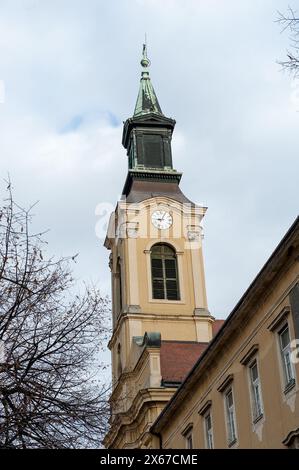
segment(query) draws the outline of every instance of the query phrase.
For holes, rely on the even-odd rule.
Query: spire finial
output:
[[[134,116],[144,115],[148,113],[154,113],[162,115],[163,114],[159,104],[154,90],[150,78],[148,68],[150,65],[150,61],[147,56],[147,46],[146,35],[145,37],[145,41],[143,45],[141,64],[142,68],[141,75],[140,86],[136,104],[134,112]]]
[[[140,64],[141,62],[142,67],[146,68],[150,66],[150,61],[147,56],[147,46],[146,33],[145,36],[145,43],[143,45],[142,58]]]

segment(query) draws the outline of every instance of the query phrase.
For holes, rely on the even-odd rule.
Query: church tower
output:
[[[112,384],[110,429],[104,440],[105,447],[110,448],[158,447],[158,438],[150,433],[150,427],[171,397],[213,336],[214,318],[210,315],[207,303],[202,247],[202,231],[201,222],[207,209],[191,202],[182,192],[179,186],[182,174],[173,167],[171,144],[175,121],[163,114],[152,84],[148,69],[150,64],[145,45],[143,51],[140,87],[133,116],[124,122],[122,143],[128,154],[128,171],[121,198],[118,202],[115,211],[111,216],[105,246],[110,252],[110,262],[112,285],[113,331],[109,346],[112,356]]]

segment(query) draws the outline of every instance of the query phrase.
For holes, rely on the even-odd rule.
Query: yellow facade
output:
[[[299,369],[298,346],[299,268],[298,258],[299,250],[299,218],[291,228],[291,236],[281,242],[279,249],[272,256],[246,293],[196,366],[152,428],[153,432],[161,434],[163,448],[187,448],[187,437],[191,435],[194,448],[208,448],[206,421],[207,414],[211,416],[213,448],[276,448],[299,447]],[[287,326],[289,330],[291,358],[293,374],[293,379],[286,383],[285,370],[280,341],[280,332]],[[236,437],[234,442],[229,442],[227,413],[225,401],[225,392],[230,388],[233,394]],[[259,416],[254,415],[254,399],[249,368],[256,361],[258,369],[261,404],[261,412]]]

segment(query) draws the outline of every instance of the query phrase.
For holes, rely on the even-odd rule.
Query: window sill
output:
[[[257,424],[264,416],[264,415],[262,412],[260,415],[254,418],[253,423],[253,424]]]
[[[232,440],[233,441],[228,442],[228,447],[230,448],[234,446],[237,442],[237,439],[236,438]]]
[[[295,384],[296,384],[295,379],[292,379],[286,386],[284,390],[284,394],[286,395],[287,394],[294,388]]]
[[[172,304],[185,304],[185,301],[181,300],[176,300],[160,299],[151,299],[153,298],[149,299],[149,303],[155,303]]]

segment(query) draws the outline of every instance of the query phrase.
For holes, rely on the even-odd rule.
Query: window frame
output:
[[[181,434],[182,434],[183,438],[184,438],[185,446],[186,449],[192,449],[194,448],[193,443],[194,445],[193,436],[193,423],[189,423],[184,429]],[[190,446],[191,443],[191,448]]]
[[[261,383],[260,370],[258,360],[256,356],[251,359],[248,365],[248,371],[249,383],[251,402],[251,408],[253,423],[257,422],[260,419],[264,416],[264,409],[262,391]],[[257,372],[257,377],[258,378],[254,379],[252,372],[255,365]],[[256,390],[258,390],[258,400],[257,397]]]
[[[188,449],[189,450],[194,448],[193,445],[193,428],[191,428],[185,435],[186,449]],[[190,445],[191,443],[191,447]]]
[[[233,388],[234,387],[230,386],[223,392],[224,399],[225,417],[227,437],[227,442],[229,447],[231,447],[236,443],[238,439],[237,430],[236,414],[235,405],[235,401],[234,397]],[[228,404],[228,395],[231,394],[232,398],[232,405],[229,409]],[[233,419],[231,421],[231,415],[229,412],[230,408],[232,411],[232,417]],[[231,423],[233,426],[233,434],[232,436],[231,429],[232,431]]]
[[[213,422],[211,408],[209,408],[203,416],[204,429],[205,439],[205,445],[207,449],[214,449],[214,443],[213,426]],[[208,419],[210,419],[210,428],[208,428],[207,423]]]
[[[296,382],[295,369],[291,360],[289,361],[289,370],[286,361],[286,356],[287,354],[290,360],[291,353],[292,352],[290,346],[291,342],[289,322],[285,322],[278,330],[277,332],[279,351],[281,366],[282,367],[284,391],[287,391],[294,386]],[[288,332],[288,337],[289,343],[285,346],[283,346],[282,341],[282,335],[287,330]],[[291,374],[288,373],[291,371]]]
[[[163,242],[153,244],[150,250],[150,264],[151,286],[151,298],[155,301],[180,302],[181,299],[178,262],[176,249],[171,245]],[[162,270],[162,277],[154,276],[153,273],[153,260],[156,259],[161,260]],[[154,280],[160,280],[163,284],[163,297],[155,297]],[[169,260],[174,260],[175,273],[176,277],[167,277],[167,272],[166,261]],[[169,292],[167,285],[169,281],[176,281],[176,298],[168,298]],[[164,247],[168,248],[171,252],[171,254],[163,253],[162,249],[161,254],[157,254],[153,253],[154,248],[159,246],[163,249]]]

